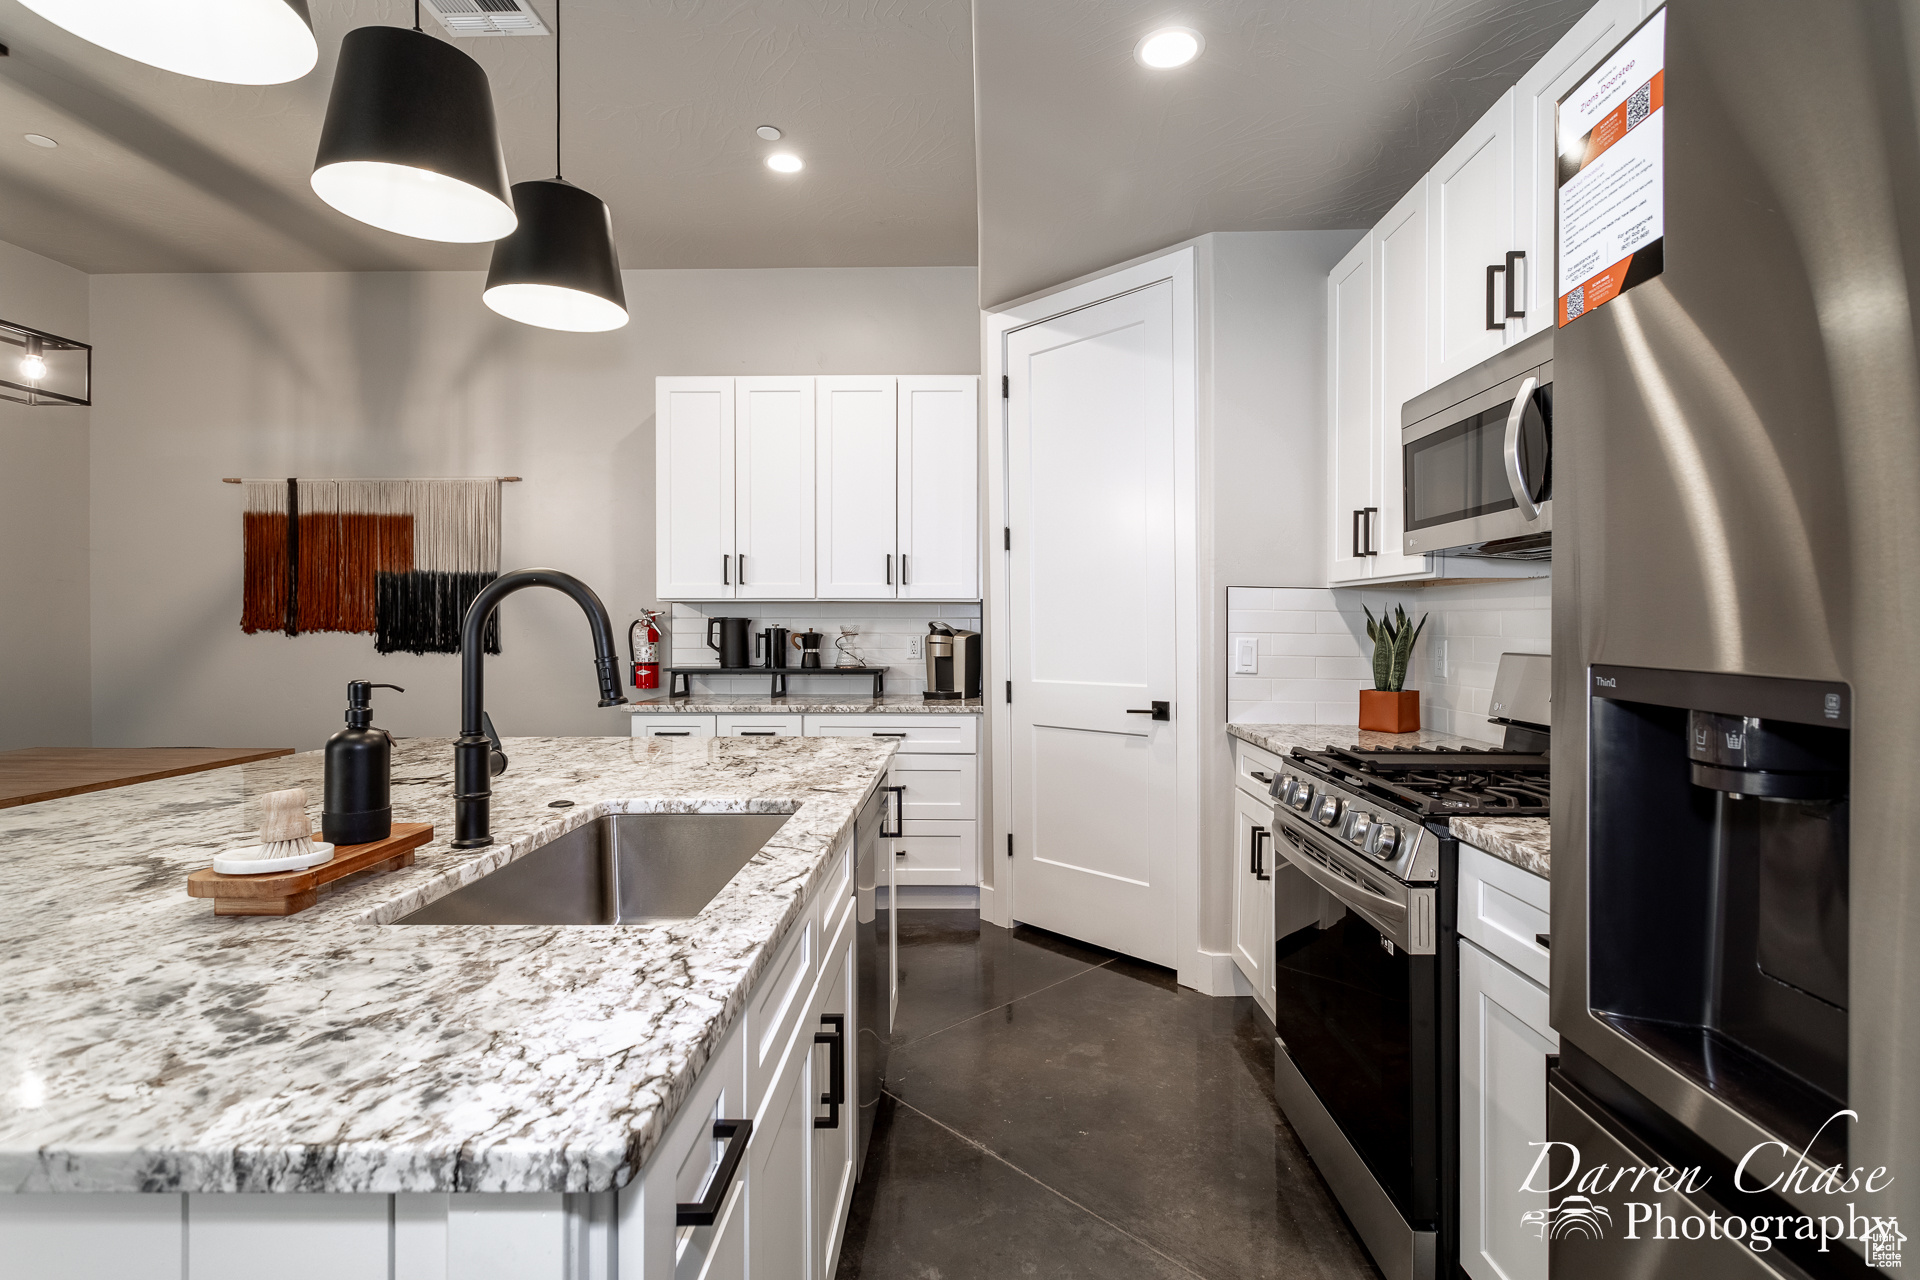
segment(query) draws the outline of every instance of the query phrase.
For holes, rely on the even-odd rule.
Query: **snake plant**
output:
[[[1374,645],[1373,662],[1374,689],[1399,693],[1403,689],[1414,645],[1428,618],[1424,614],[1418,624],[1413,624],[1403,607],[1396,604],[1393,617],[1388,617],[1385,612],[1376,621],[1369,608],[1363,607],[1367,620],[1367,634]]]

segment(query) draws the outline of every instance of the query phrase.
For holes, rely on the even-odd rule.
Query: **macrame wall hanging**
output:
[[[468,479],[382,480],[246,480],[243,523],[244,580],[241,627],[245,631],[373,633],[377,652],[458,653],[461,624],[474,597],[500,570],[500,477]],[[500,653],[497,615],[489,623],[484,641],[488,653]]]

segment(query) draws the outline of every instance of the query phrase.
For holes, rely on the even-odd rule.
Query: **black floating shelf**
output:
[[[762,676],[771,678],[771,697],[787,697],[787,676],[796,674],[810,677],[821,676],[850,676],[871,679],[873,697],[877,700],[884,695],[885,667],[869,667],[769,668],[765,667],[669,666],[669,697],[691,696],[690,677],[696,675],[706,677],[729,676]]]

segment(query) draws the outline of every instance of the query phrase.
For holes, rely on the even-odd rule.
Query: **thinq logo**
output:
[[[1573,1143],[1550,1141],[1532,1143],[1541,1150],[1519,1190],[1549,1196],[1549,1208],[1524,1212],[1521,1223],[1534,1228],[1538,1239],[1604,1241],[1614,1226],[1614,1211],[1595,1200],[1600,1194],[1649,1192],[1662,1200],[1622,1201],[1625,1218],[1622,1240],[1738,1240],[1758,1254],[1785,1240],[1816,1242],[1819,1252],[1827,1252],[1835,1241],[1858,1241],[1868,1266],[1900,1268],[1905,1237],[1895,1218],[1859,1214],[1853,1201],[1832,1205],[1845,1213],[1743,1215],[1718,1211],[1670,1213],[1667,1196],[1697,1197],[1713,1180],[1699,1167],[1612,1166],[1604,1162],[1582,1171],[1581,1153]],[[1840,1196],[1882,1192],[1895,1180],[1885,1168],[1820,1167],[1780,1142],[1765,1142],[1750,1149],[1735,1168],[1732,1180],[1737,1193],[1790,1192],[1801,1195]],[[1770,1148],[1796,1158],[1792,1168],[1764,1183],[1748,1168],[1758,1154]],[[1571,1157],[1566,1176],[1554,1180],[1548,1166],[1555,1147]],[[1857,1113],[1846,1109],[1829,1118],[1827,1126],[1842,1118],[1858,1121]]]

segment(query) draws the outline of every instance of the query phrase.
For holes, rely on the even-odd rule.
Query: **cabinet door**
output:
[[[813,1263],[815,1280],[832,1280],[853,1189],[855,1141],[859,1126],[858,1081],[856,1066],[857,1040],[852,987],[855,972],[850,957],[856,931],[850,927],[842,930],[837,950],[826,958],[828,976],[823,983],[816,1022],[823,1032],[835,1031],[828,1017],[840,1018],[839,1031],[845,1036],[837,1081],[833,1071],[833,1052],[829,1044],[816,1044],[813,1066],[816,1081],[812,1163]],[[837,1082],[840,1101],[837,1107],[819,1101],[834,1091]]]
[[[811,1214],[809,1190],[812,1160],[813,1109],[812,1034],[809,1029],[805,1043],[794,1043],[756,1124],[748,1159],[751,1166],[749,1209],[749,1272],[754,1280],[813,1280],[809,1267]]]
[[[902,376],[898,381],[898,574],[900,599],[967,600],[979,598],[978,376]]]
[[[1547,1193],[1520,1191],[1546,1137],[1546,1059],[1558,1046],[1548,1026],[1548,992],[1469,943],[1459,943],[1460,1023],[1460,1181],[1461,1265],[1477,1280],[1547,1280],[1549,1246],[1523,1218],[1529,1211],[1548,1209]]]
[[[749,377],[735,380],[735,431],[736,557],[733,575],[737,599],[812,599],[814,594],[815,486],[814,389],[812,377]]]
[[[1370,559],[1366,554],[1364,524],[1375,513],[1377,484],[1376,443],[1373,240],[1366,236],[1330,273],[1328,285],[1328,388],[1331,532],[1329,577],[1334,584],[1366,581],[1370,574]]]
[[[1516,289],[1525,318],[1508,320],[1510,338],[1554,327],[1556,256],[1554,182],[1555,152],[1555,110],[1557,102],[1642,20],[1643,0],[1599,0],[1518,83],[1514,92],[1515,207],[1514,220],[1515,248],[1526,250],[1525,269]]]
[[[1237,967],[1264,999],[1271,985],[1270,971],[1275,962],[1272,883],[1274,853],[1270,808],[1236,788],[1233,793],[1235,809],[1234,834],[1233,957]]]
[[[662,600],[732,598],[734,591],[735,468],[734,449],[734,380],[730,378],[656,378],[656,487],[657,597]]]
[[[1431,576],[1431,556],[1403,554],[1405,515],[1401,438],[1403,405],[1428,387],[1428,181],[1424,178],[1381,220],[1372,233],[1377,315],[1375,330],[1379,392],[1377,516],[1373,520],[1370,575],[1375,580]]]
[[[1519,248],[1513,241],[1513,93],[1510,89],[1455,145],[1429,174],[1430,380],[1436,384],[1467,370],[1504,346],[1505,268],[1507,251]],[[1493,296],[1489,304],[1489,267],[1502,268],[1493,278]]]
[[[816,378],[816,417],[818,490],[817,597],[824,599],[890,599],[896,597],[896,380],[892,377],[861,377]]]

